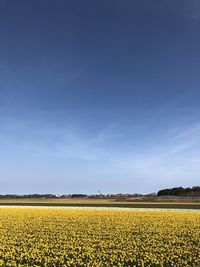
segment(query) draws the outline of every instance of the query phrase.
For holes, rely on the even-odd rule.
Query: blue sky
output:
[[[102,193],[144,193],[155,192],[162,188],[177,186],[193,186],[199,184],[200,174],[200,39],[200,4],[198,0],[149,1],[145,0],[131,1],[85,1],[43,0],[25,1],[1,0],[0,5],[1,18],[0,23],[0,162],[0,193],[96,193],[99,188]]]

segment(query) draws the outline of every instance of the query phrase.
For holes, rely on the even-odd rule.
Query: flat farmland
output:
[[[168,201],[117,201],[113,199],[79,199],[81,198],[74,199],[70,198],[64,199],[55,198],[49,199],[41,199],[43,198],[37,199],[19,199],[15,198],[17,199],[0,199],[0,205],[6,205],[33,206],[58,206],[63,207],[67,206],[72,207],[110,207],[133,208],[146,208],[179,209],[195,209],[200,210],[200,202],[184,201],[179,202],[175,201],[172,202]]]

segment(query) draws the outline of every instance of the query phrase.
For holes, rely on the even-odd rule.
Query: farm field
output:
[[[139,266],[163,267],[172,266],[180,267],[184,266],[193,267],[199,266],[200,262],[200,247],[199,243],[200,231],[200,211],[168,211],[148,210],[104,210],[92,209],[36,208],[12,208],[0,207],[0,266],[66,266]]]
[[[187,209],[199,209],[200,211],[200,202],[186,202],[180,201],[182,202],[174,201],[176,202],[162,201],[157,201],[159,202],[151,201],[117,201],[113,199],[72,199],[41,199],[43,198],[37,199],[32,199],[34,198],[30,199],[0,199],[0,207],[1,205],[5,205],[34,206],[59,206],[63,207],[67,206],[72,207],[110,207],[133,208],[160,208]]]

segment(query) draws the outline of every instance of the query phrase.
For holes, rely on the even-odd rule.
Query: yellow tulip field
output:
[[[69,266],[97,266],[101,267],[106,266],[149,266],[153,267],[166,266],[180,267],[185,266],[200,266],[200,211],[175,211],[143,210],[126,210],[86,209],[44,208],[6,208],[0,207],[0,266],[47,266],[51,267],[56,266],[62,267]]]

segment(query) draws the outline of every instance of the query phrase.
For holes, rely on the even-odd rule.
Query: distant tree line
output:
[[[13,199],[11,198],[18,199],[24,199],[26,198],[31,199],[35,198],[33,199],[41,198],[39,199],[44,198],[61,198],[72,197],[72,198],[85,197],[88,195],[84,194],[77,194],[63,195],[47,194],[29,194],[23,195],[11,194],[8,194],[4,195],[0,195],[0,199]]]
[[[138,194],[116,194],[102,195],[97,194],[97,195],[76,194],[61,195],[49,194],[26,194],[22,195],[14,194],[10,194],[0,195],[0,199],[28,199],[55,198],[70,198],[68,197],[75,198],[81,198],[85,197],[92,198],[109,198],[107,197],[118,199],[130,197],[139,197],[137,196],[144,197],[155,196],[156,194],[157,193],[153,194],[144,195]],[[159,191],[158,190],[157,196],[168,196],[193,197],[200,197],[200,186],[195,186],[190,188],[176,187],[167,189],[163,189]]]
[[[200,186],[195,186],[191,188],[176,187],[168,189],[165,189],[158,191],[157,196],[200,196]]]
[[[57,196],[53,194],[31,194],[23,195],[11,194],[7,194],[5,195],[0,195],[0,198],[8,198],[6,199],[15,198],[54,198]]]

